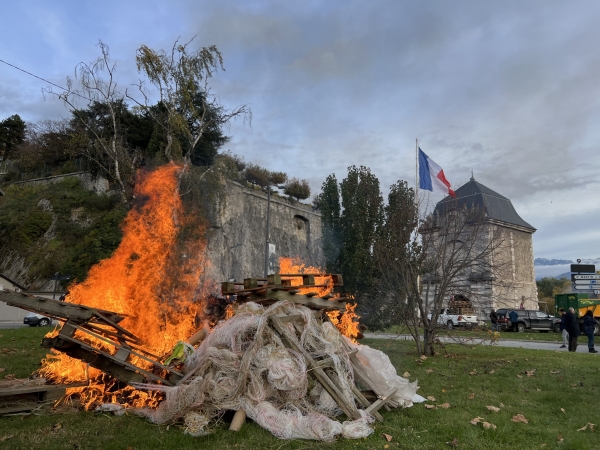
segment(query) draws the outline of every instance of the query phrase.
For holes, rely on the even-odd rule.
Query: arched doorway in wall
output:
[[[298,238],[300,242],[304,242],[306,246],[307,250],[310,256],[311,250],[310,221],[306,217],[299,215],[294,215],[294,231]]]

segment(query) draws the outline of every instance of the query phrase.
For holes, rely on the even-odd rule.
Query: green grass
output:
[[[374,339],[362,341],[388,354],[400,374],[409,371],[411,382],[418,378],[421,395],[436,397],[430,404],[450,403],[450,409],[439,408],[428,410],[422,403],[407,409],[382,411],[385,421],[374,425],[375,431],[368,439],[354,440],[340,439],[333,443],[279,440],[250,421],[237,433],[229,432],[227,419],[215,425],[213,435],[196,438],[184,435],[179,425],[157,426],[135,416],[118,417],[90,412],[75,412],[72,408],[40,415],[0,417],[0,448],[63,449],[193,449],[199,448],[208,449],[384,449],[386,444],[380,433],[394,436],[389,449],[450,449],[445,443],[457,438],[460,449],[599,449],[600,434],[577,430],[589,422],[600,425],[600,410],[597,406],[600,389],[600,359],[596,355],[482,346],[474,347],[447,345],[438,356],[422,360],[415,355],[413,343]],[[45,329],[20,329],[16,330],[0,330],[0,348],[14,348],[18,353],[0,355],[0,367],[11,367],[12,372],[22,377],[37,366],[37,357],[45,353],[37,345]],[[481,425],[473,426],[468,421],[479,416],[498,427],[494,430],[484,430]],[[523,414],[530,423],[515,423],[510,420],[515,414]],[[486,410],[487,404],[502,408],[496,413]],[[524,372],[534,370],[533,376],[529,377]],[[9,440],[2,441],[3,437],[12,436]],[[561,444],[558,435],[565,439]]]
[[[562,334],[551,332],[528,331],[521,333],[501,331],[500,334],[500,340],[513,340],[534,341],[555,342],[559,343],[562,342]],[[444,328],[440,328],[438,332],[438,336],[469,337],[487,337],[487,332],[488,328],[483,329],[477,328],[470,330],[457,329],[451,330]],[[375,332],[373,333],[396,334],[410,334],[405,327],[396,325],[387,329],[382,332]],[[581,335],[578,340],[580,344],[587,343],[587,336]]]

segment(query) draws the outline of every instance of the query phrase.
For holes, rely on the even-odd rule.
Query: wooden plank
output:
[[[329,357],[322,360],[319,360],[315,362],[322,368],[329,367],[334,367],[333,360],[331,357]],[[352,355],[358,352],[358,350],[353,350],[347,354],[349,357],[352,353]]]
[[[0,415],[11,414],[22,412],[31,411],[36,409],[45,404],[42,403],[25,403],[16,406],[6,407],[0,408]],[[50,406],[50,404],[47,405]]]
[[[298,341],[295,335],[287,328],[285,324],[281,322],[277,316],[271,315],[270,318],[272,324],[282,337],[290,346],[294,350],[302,354],[305,359],[310,371],[337,403],[349,419],[358,419],[362,417],[354,405],[350,404],[328,376],[317,364],[309,354]]]
[[[0,397],[42,392],[49,392],[54,390],[58,390],[67,388],[87,386],[87,383],[71,383],[73,384],[50,385],[36,385],[24,387],[20,387],[0,389]]]
[[[387,393],[375,402],[368,408],[365,411],[370,414],[371,414],[375,411],[376,411],[390,401],[393,395],[397,392],[398,388],[396,387],[397,388],[393,388],[386,392]]]
[[[131,354],[138,357],[179,377],[184,375],[178,372],[177,372],[169,367],[164,365],[157,361],[153,360],[131,348],[128,346],[124,346],[109,339],[96,334],[76,325],[70,325],[79,330],[87,333],[99,339],[104,341],[113,346],[117,349],[117,353],[114,355],[109,355],[114,359],[119,362],[127,361],[127,356]],[[67,336],[74,342],[82,342],[77,339]],[[64,337],[62,330],[58,337]],[[138,366],[130,364],[133,368]]]
[[[352,390],[354,395],[357,400],[365,409],[370,407],[371,403],[367,400],[359,389],[354,385]],[[377,421],[382,422],[385,420],[377,410],[375,410],[370,413]]]
[[[246,299],[249,301],[259,301],[268,299],[277,301],[286,300],[309,307],[322,308],[328,309],[329,308],[340,310],[345,310],[345,302],[335,301],[337,300],[327,300],[317,297],[310,297],[299,294],[292,294],[288,291],[277,290],[279,291],[270,290],[266,293],[266,297],[253,294]]]
[[[20,292],[9,291],[5,289],[0,290],[0,301],[6,302],[8,305],[18,307],[30,311],[57,318],[71,319],[80,322],[88,321],[94,318],[98,311],[115,322],[119,322],[123,320],[124,316],[114,312],[92,308],[85,306],[62,301],[38,297]]]
[[[68,355],[87,362],[93,367],[107,373],[124,382],[142,382],[144,377],[162,382],[168,385],[173,385],[177,383],[172,380],[167,380],[150,372],[125,361],[118,361],[111,355],[76,339],[65,336],[59,336],[55,338],[45,338],[42,342],[43,346],[50,346]],[[177,381],[181,378],[176,376]]]

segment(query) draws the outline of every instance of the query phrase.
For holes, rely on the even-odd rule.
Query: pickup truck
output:
[[[451,330],[456,327],[469,327],[478,325],[478,320],[475,314],[471,315],[463,314],[455,314],[449,308],[441,309],[438,319],[438,324],[446,327]],[[431,319],[432,313],[427,316]]]
[[[517,313],[518,317],[517,328],[517,332],[523,332],[526,330],[532,330],[544,332],[553,331],[557,333],[560,332],[560,319],[550,315],[542,311],[528,310],[514,309]],[[509,314],[511,309],[497,311],[499,318],[505,318],[509,319]],[[512,330],[512,324],[509,322],[507,329]],[[504,311],[504,315],[500,313]]]

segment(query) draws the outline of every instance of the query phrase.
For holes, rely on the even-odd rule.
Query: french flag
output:
[[[420,189],[449,194],[451,197],[456,198],[455,192],[451,189],[450,184],[446,178],[443,169],[424,153],[419,146],[419,185]]]

